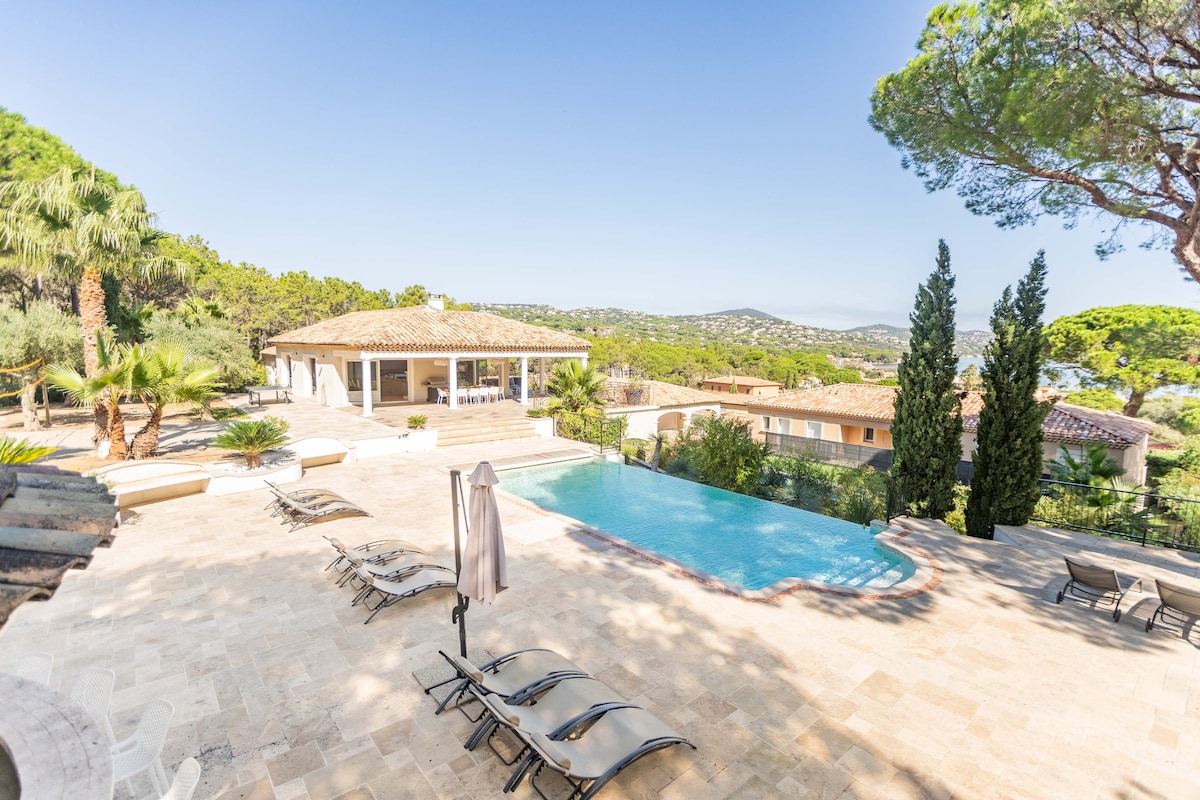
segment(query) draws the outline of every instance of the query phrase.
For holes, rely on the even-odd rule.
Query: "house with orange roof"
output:
[[[658,432],[677,432],[689,426],[697,415],[722,416],[721,401],[710,394],[693,388],[652,380],[621,379],[609,377],[605,381],[603,411],[609,417],[625,416],[627,420],[626,437],[645,439]]]
[[[786,392],[774,397],[750,401],[748,408],[755,434],[779,442],[779,436],[886,450],[893,449],[891,427],[898,387],[869,384],[837,384],[814,389]],[[1087,445],[1098,442],[1105,446],[1109,454],[1125,471],[1126,478],[1137,483],[1145,481],[1145,460],[1154,423],[1117,414],[1056,401],[1043,424],[1045,459],[1059,459],[1061,446],[1073,453],[1081,453]],[[969,461],[975,448],[979,416],[983,406],[983,395],[977,391],[962,394],[963,424],[963,461]]]
[[[327,406],[361,405],[365,416],[372,416],[375,404],[442,402],[457,409],[464,387],[487,385],[507,392],[512,384],[521,403],[527,401],[529,360],[537,359],[544,384],[545,358],[578,359],[586,365],[590,342],[568,334],[482,312],[446,310],[442,300],[434,296],[427,305],[350,313],[272,337],[277,381],[291,388],[294,396],[311,398]]]

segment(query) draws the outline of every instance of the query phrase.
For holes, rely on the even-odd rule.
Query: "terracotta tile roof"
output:
[[[705,378],[702,382],[707,383],[721,384],[727,386],[735,383],[740,387],[783,386],[781,383],[749,376],[722,376]]]
[[[652,380],[633,381],[609,377],[605,382],[605,394],[607,402],[612,406],[631,405],[639,406],[650,405],[661,407],[684,406],[703,404],[708,405],[719,404],[720,398],[713,394],[688,387]],[[636,394],[640,390],[640,399]]]
[[[787,392],[774,397],[753,399],[747,404],[750,410],[759,414],[782,411],[890,423],[894,415],[893,406],[899,391],[898,387],[863,384],[838,384],[815,389]],[[1123,449],[1138,443],[1154,429],[1155,423],[1122,415],[1059,402],[1050,411],[1043,426],[1045,441],[1065,443],[1100,441],[1114,448]],[[978,392],[967,392],[962,399],[964,430],[976,431],[983,404],[983,395]]]
[[[523,351],[563,353],[586,353],[591,345],[586,340],[564,333],[482,312],[439,310],[424,305],[401,308],[354,312],[320,322],[307,327],[279,334],[269,339],[272,344],[323,346],[380,352],[448,352],[452,351],[495,352]]]
[[[836,384],[813,389],[789,391],[772,397],[751,399],[747,406],[751,412],[784,411],[843,417],[878,422],[890,422],[893,416],[893,405],[898,392],[897,387],[868,384]]]
[[[95,547],[111,544],[118,506],[106,487],[94,478],[83,478],[77,473],[35,464],[0,467],[0,626],[4,625],[11,613],[25,601],[48,599],[59,586],[67,569],[87,567]]]
[[[1070,444],[1101,441],[1112,448],[1124,449],[1137,444],[1154,430],[1155,423],[1141,419],[1127,417],[1119,413],[1103,411],[1060,402],[1052,408],[1043,424],[1043,436],[1046,441]],[[964,413],[964,430],[975,431],[979,422],[978,411],[969,416]]]

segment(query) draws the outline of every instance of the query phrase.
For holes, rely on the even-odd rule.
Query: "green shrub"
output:
[[[428,416],[424,414],[418,414],[407,417],[407,424],[409,428],[416,429],[424,428],[428,421]]]

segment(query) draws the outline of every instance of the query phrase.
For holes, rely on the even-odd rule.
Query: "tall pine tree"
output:
[[[953,492],[957,483],[956,468],[962,449],[962,424],[959,400],[954,383],[957,373],[957,359],[954,352],[955,326],[954,277],[950,270],[950,253],[944,240],[940,240],[936,268],[927,281],[918,288],[914,309],[910,316],[911,332],[909,351],[902,356],[898,369],[899,389],[891,431],[894,445],[893,474],[900,477],[907,502],[913,513],[940,519],[953,507]]]
[[[1040,251],[1019,283],[1015,299],[1009,287],[994,307],[991,323],[994,338],[986,350],[982,374],[985,395],[977,432],[977,442],[973,460],[975,468],[966,514],[967,534],[991,539],[994,524],[1021,525],[1027,523],[1040,494],[1037,483],[1043,469],[1043,423],[1051,404],[1038,402],[1036,398],[1044,356],[1043,316],[1046,292],[1044,251]]]

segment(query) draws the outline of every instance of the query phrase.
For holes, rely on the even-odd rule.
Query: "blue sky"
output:
[[[842,328],[876,321],[905,325],[916,287],[932,268],[938,237],[948,239],[958,280],[960,327],[982,327],[1000,290],[1018,279],[1039,247],[1048,251],[1050,318],[1098,305],[1160,303],[1198,307],[1198,287],[1184,283],[1169,252],[1139,250],[1136,230],[1125,253],[1101,263],[1092,252],[1102,227],[1089,221],[1068,232],[1054,218],[1011,232],[970,214],[952,192],[930,195],[866,121],[873,83],[908,60],[932,0],[852,0],[840,3],[312,3],[21,3],[5,9],[5,68],[0,71],[0,104],[62,137],[82,154],[142,189],[166,230],[204,236],[227,260],[250,262],[274,272],[304,270],[398,291],[415,282],[466,301],[546,303],[564,308],[614,306],[674,315],[750,306],[806,324]]]

